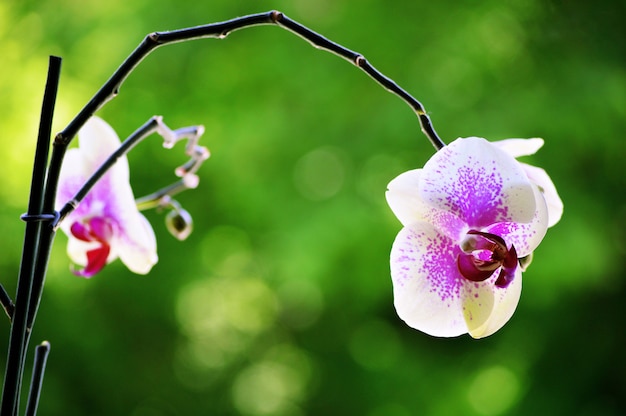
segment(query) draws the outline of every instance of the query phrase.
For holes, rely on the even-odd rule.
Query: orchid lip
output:
[[[500,268],[499,274],[494,284],[498,287],[504,288],[508,286],[513,279],[517,265],[517,255],[514,245],[508,250],[504,240],[499,236],[489,233],[473,230],[469,230],[460,245],[462,251],[457,258],[457,266],[462,276],[471,281],[478,282],[484,281],[491,277],[496,270]]]
[[[111,224],[107,219],[100,217],[92,217],[85,223],[77,221],[72,224],[70,230],[72,235],[79,240],[90,243],[97,243],[96,247],[91,249],[86,252],[87,261],[85,267],[81,269],[74,269],[73,273],[79,276],[86,277],[90,277],[99,272],[106,265],[111,249],[109,241],[113,233],[113,229]]]

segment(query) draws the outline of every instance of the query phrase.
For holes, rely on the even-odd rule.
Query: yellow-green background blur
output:
[[[63,235],[57,236],[33,343],[48,339],[52,344],[39,415],[142,416],[205,415],[350,415],[383,416],[440,415],[619,415],[625,410],[625,221],[626,17],[624,1],[502,0],[468,1],[301,0],[293,1],[1,0],[0,5],[0,224],[0,282],[14,294],[24,226],[18,216],[25,211],[48,54],[64,57],[54,130],[61,130],[148,32],[194,26],[275,8],[345,46],[363,53],[372,63],[424,103],[438,132],[448,142],[460,136],[546,138],[545,148],[525,161],[544,167],[551,175],[566,206],[562,221],[548,233],[524,279],[524,291],[515,316],[501,331],[486,339],[436,339],[406,327],[393,310],[388,260],[391,243],[401,226],[385,204],[385,185],[401,172],[421,166],[433,153],[410,109],[349,64],[276,27],[258,27],[231,34],[226,40],[204,40],[157,49],[125,82],[118,97],[99,112],[124,138],[156,113],[172,127],[205,124],[203,142],[213,155],[202,168],[200,187],[177,198],[195,219],[195,231],[182,244],[167,234],[161,213],[147,212],[158,238],[160,261],[148,276],[134,276],[117,261],[89,281],[71,275]],[[129,155],[133,187],[138,197],[174,181],[173,168],[184,161],[183,146],[164,151],[157,136],[142,143]],[[5,362],[9,323],[0,319],[0,365]]]

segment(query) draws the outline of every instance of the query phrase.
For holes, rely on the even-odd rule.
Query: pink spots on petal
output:
[[[536,238],[538,231],[536,226],[533,223],[523,224],[512,222],[504,222],[495,224],[488,227],[488,232],[494,234],[498,235],[505,239],[509,245],[515,246],[518,252],[525,255],[533,250],[535,245],[533,242]]]
[[[441,301],[449,304],[460,296],[460,287],[463,283],[463,279],[459,274],[454,263],[454,258],[455,245],[453,240],[441,233],[424,232],[418,229],[405,228],[397,240],[392,251],[392,277],[395,285],[402,288],[415,279],[426,279],[422,287]]]
[[[454,265],[454,244],[450,239],[442,235],[436,237],[427,239],[427,245],[424,247],[425,251],[421,258],[422,262],[418,268],[418,272],[426,277],[429,283],[431,293],[434,293],[443,301],[459,298],[461,281],[459,274]]]
[[[436,234],[438,235],[420,239],[420,260],[417,271],[420,276],[424,276],[427,281],[431,293],[437,294],[437,297],[443,301],[449,301],[458,298],[460,293],[460,285],[463,283],[457,270],[454,264],[454,251],[455,249],[453,240],[442,234]]]
[[[504,205],[502,198],[502,185],[503,181],[493,166],[491,173],[484,166],[462,166],[457,169],[457,175],[458,181],[452,182],[443,187],[444,194],[443,204],[448,210],[461,218],[469,225],[473,227],[482,227],[493,223],[496,218],[508,215],[507,209]]]

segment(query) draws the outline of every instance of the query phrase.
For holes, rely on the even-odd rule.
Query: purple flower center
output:
[[[457,265],[460,272],[465,278],[471,281],[480,282],[490,278],[497,269],[501,270],[494,284],[498,287],[505,288],[510,284],[514,277],[518,261],[516,251],[513,245],[508,250],[504,240],[499,236],[492,234],[473,230],[469,230],[460,245],[462,251],[457,258]]]
[[[90,277],[97,273],[105,266],[111,250],[109,241],[113,235],[113,227],[107,219],[100,217],[91,217],[85,222],[74,222],[71,226],[70,230],[73,236],[79,240],[91,243],[96,243],[93,249],[87,251],[87,265],[81,270],[74,270],[75,274],[85,277]]]

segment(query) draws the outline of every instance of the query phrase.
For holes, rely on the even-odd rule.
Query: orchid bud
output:
[[[166,216],[165,220],[166,226],[168,230],[173,236],[182,241],[186,239],[191,233],[193,229],[193,221],[191,216],[188,211],[184,209],[179,207],[179,208],[171,210]]]

